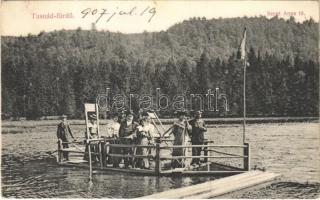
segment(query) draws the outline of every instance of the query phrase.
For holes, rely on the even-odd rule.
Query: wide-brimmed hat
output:
[[[197,116],[202,114],[202,111],[199,110],[195,112],[194,115]]]
[[[146,116],[142,116],[141,120],[145,120],[150,119],[152,118],[148,115],[144,115]]]
[[[132,114],[127,114],[126,117],[130,117],[133,118],[135,116]]]
[[[63,114],[61,117],[61,119],[67,118],[67,116]]]

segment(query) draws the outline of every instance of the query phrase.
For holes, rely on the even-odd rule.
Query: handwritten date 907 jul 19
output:
[[[90,16],[94,18],[96,25],[100,20],[105,20],[105,22],[109,22],[112,19],[117,16],[147,16],[150,18],[147,18],[148,22],[151,22],[156,13],[156,9],[157,8],[148,6],[143,9],[140,9],[135,6],[131,8],[126,10],[124,9],[119,9],[119,7],[116,7],[116,9],[112,10],[104,8],[98,8],[100,9],[94,8],[87,8],[81,11],[82,17],[83,18],[89,18]]]

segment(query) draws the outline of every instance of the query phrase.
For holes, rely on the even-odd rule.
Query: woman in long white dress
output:
[[[187,145],[189,142],[189,132],[191,131],[191,127],[186,119],[186,113],[182,111],[178,113],[179,117],[178,121],[174,124],[172,129],[172,133],[174,137],[173,145]],[[186,167],[188,160],[186,163],[186,159],[183,159],[179,158],[177,159],[173,159],[171,164],[173,168],[177,168]],[[189,152],[187,148],[183,148],[175,147],[177,148],[173,148],[172,155],[173,156],[185,156]]]
[[[137,128],[137,144],[140,145],[150,145],[154,143],[154,138],[156,133],[155,128],[153,124],[151,124],[151,120],[149,116],[145,116],[141,118],[140,124]],[[148,169],[150,168],[149,158],[139,158],[137,159],[136,160],[136,166],[141,168]],[[136,153],[136,155],[140,155],[147,156],[150,154],[150,148],[142,147],[138,147]]]

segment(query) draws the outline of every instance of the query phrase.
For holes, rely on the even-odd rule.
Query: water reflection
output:
[[[74,167],[62,167],[55,164],[55,160],[51,158],[21,162],[21,160],[15,161],[19,158],[14,158],[4,155],[2,158],[2,183],[3,195],[6,197],[22,197],[26,198],[53,197],[62,197],[75,198],[79,197],[86,198],[99,198],[103,197],[118,198],[132,198],[147,195],[167,190],[172,188],[176,188],[206,181],[210,178],[202,177],[166,177],[144,176],[130,174],[118,173],[103,171],[105,172],[96,171],[93,175],[92,183],[89,182],[89,173],[87,169],[82,169]]]

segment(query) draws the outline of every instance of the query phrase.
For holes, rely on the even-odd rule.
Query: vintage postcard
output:
[[[210,199],[214,198],[235,199],[315,199],[320,197],[319,78],[319,1],[249,1],[179,0],[173,1],[159,0],[82,1],[6,0],[0,3],[1,62],[1,198],[119,198]]]

